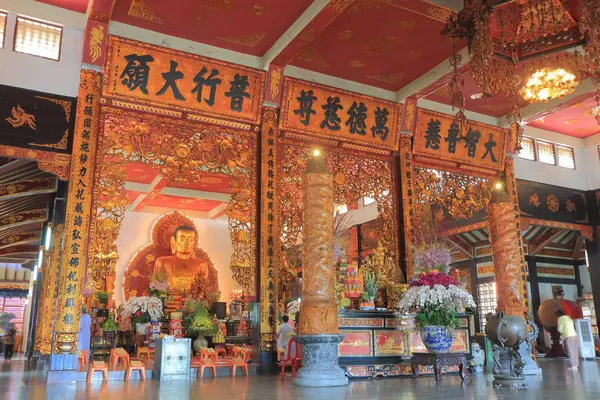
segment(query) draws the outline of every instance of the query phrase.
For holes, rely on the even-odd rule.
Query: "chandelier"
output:
[[[545,101],[562,97],[572,92],[583,79],[590,79],[597,88],[597,99],[600,106],[600,0],[522,0],[506,1],[484,0],[465,0],[463,10],[450,16],[442,34],[454,39],[465,39],[469,50],[471,75],[485,96],[499,93],[508,96],[511,111],[508,117],[510,122],[517,127],[521,126],[520,108],[524,106],[523,99],[530,102]],[[522,129],[518,129],[518,139],[520,143]],[[583,51],[566,51],[578,47]],[[549,57],[550,52],[557,56]]]
[[[546,102],[549,100],[560,98],[572,93],[580,82],[575,75],[567,71],[563,68],[554,68],[545,67],[534,72],[520,91],[521,96],[526,100],[532,102],[536,101]]]

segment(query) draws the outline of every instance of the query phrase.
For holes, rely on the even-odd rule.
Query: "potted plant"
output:
[[[458,280],[448,274],[433,270],[422,273],[410,281],[410,286],[400,301],[399,308],[401,312],[415,312],[415,324],[420,330],[421,338],[426,348],[432,353],[443,353],[448,351],[454,339],[454,329],[458,327],[458,322],[457,314],[468,308],[475,308],[476,306],[472,296],[460,287]]]
[[[185,330],[186,336],[192,337],[197,336],[196,340],[193,343],[193,349],[197,355],[201,348],[208,347],[208,342],[205,337],[214,335],[217,329],[214,324],[213,320],[211,318],[205,303],[201,301],[190,300],[186,305],[186,315],[184,318],[183,325]]]
[[[138,297],[130,297],[128,301],[124,304],[124,309],[121,315],[126,318],[131,317],[133,322],[136,326],[136,333],[141,334],[145,334],[148,326],[151,321],[158,321],[163,315],[163,305],[161,300],[157,297],[142,296]]]
[[[105,291],[99,291],[95,293],[95,297],[101,306],[101,308],[106,308],[109,298],[109,293]]]
[[[118,327],[113,317],[109,316],[102,324],[101,327],[103,331],[108,332],[114,332],[118,330]]]

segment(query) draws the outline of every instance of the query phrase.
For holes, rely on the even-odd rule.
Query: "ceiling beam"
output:
[[[453,246],[457,250],[463,254],[469,259],[473,259],[474,255],[473,247],[462,238],[459,235],[455,235],[448,238],[448,239]]]
[[[573,260],[579,260],[581,256],[582,251],[585,244],[585,240],[583,236],[578,232],[576,238],[576,240],[572,255]]]
[[[138,199],[136,199],[137,204],[132,208],[134,212],[140,212],[171,182],[171,180],[158,175],[153,181],[150,185],[151,189],[148,193],[142,196],[138,196]]]
[[[41,232],[34,232],[32,233],[26,233],[16,234],[6,238],[0,239],[0,250],[10,247],[23,244],[33,243],[35,242],[39,243],[41,239]]]
[[[6,230],[12,228],[25,225],[42,223],[46,221],[48,217],[48,209],[39,209],[37,210],[28,210],[19,212],[5,216],[0,219],[0,231]]]
[[[532,240],[528,246],[529,251],[529,255],[533,256],[537,254],[545,247],[549,244],[560,235],[563,233],[563,229],[553,228],[547,228],[539,234]]]
[[[262,58],[263,68],[266,70],[271,62],[298,36],[330,2],[330,0],[315,0],[271,47]]]
[[[216,219],[222,216],[229,205],[230,204],[224,203],[223,203],[209,211],[209,219]]]
[[[170,187],[166,187],[159,193],[164,195],[184,197],[191,198],[208,200],[217,201],[228,203],[231,201],[231,195],[226,193],[222,193],[202,191],[189,189],[175,188]]]
[[[19,245],[17,246],[12,246],[1,249],[0,250],[0,257],[1,257],[14,254],[31,253],[39,253],[39,246],[27,245]]]
[[[27,159],[18,159],[10,161],[9,162],[1,166],[0,167],[0,176],[2,176],[16,169],[26,165],[30,163],[31,161]]]
[[[4,195],[0,195],[0,199],[4,200],[26,196],[55,192],[57,188],[57,177],[51,175],[51,177],[32,179],[15,182],[5,183],[0,185],[0,193],[8,193]]]

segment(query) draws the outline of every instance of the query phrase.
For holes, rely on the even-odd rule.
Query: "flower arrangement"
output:
[[[473,297],[467,292],[459,287],[459,282],[452,276],[448,274],[435,271],[422,272],[409,283],[410,287],[406,292],[400,302],[399,306],[400,312],[416,312],[415,322],[419,328],[426,326],[439,326],[451,328],[458,328],[457,312],[476,307]]]
[[[300,302],[296,300],[292,301],[290,301],[287,305],[287,313],[290,314],[295,314],[300,312]]]
[[[376,274],[374,271],[370,271],[365,269],[363,273],[364,279],[365,292],[368,296],[368,298],[375,298],[380,281],[381,276],[381,272]]]
[[[95,293],[95,297],[99,303],[100,304],[105,306],[108,304],[109,294],[108,292],[104,291],[99,291]]]
[[[230,292],[229,297],[232,300],[241,300],[243,296],[244,298],[244,293],[243,289],[241,289],[237,288],[239,289],[234,289]]]
[[[150,278],[149,291],[151,296],[158,297],[163,297],[167,295],[168,289],[168,279],[167,275],[163,272],[154,272]]]
[[[130,297],[128,301],[125,303],[123,311],[121,315],[124,317],[131,317],[134,323],[147,323],[153,321],[158,321],[163,315],[163,305],[160,299],[156,297],[142,296],[138,297]]]
[[[215,327],[214,323],[209,314],[206,303],[202,301],[190,300],[186,303],[186,315],[184,318],[183,325],[187,336],[195,336],[200,335],[207,336],[211,336],[216,333],[217,327]]]

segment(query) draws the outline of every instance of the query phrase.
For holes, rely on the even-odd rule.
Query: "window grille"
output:
[[[538,157],[540,162],[553,165],[556,165],[555,151],[554,144],[549,142],[539,140],[537,141]]]
[[[0,49],[4,48],[4,44],[5,32],[6,28],[7,14],[2,12],[0,12]]]
[[[558,166],[571,169],[575,169],[575,165],[574,150],[573,148],[567,146],[557,145],[556,147],[558,162]]]
[[[524,137],[521,140],[521,149],[518,154],[520,158],[521,158],[534,161],[536,160],[534,138]]]
[[[490,313],[495,313],[497,306],[496,290],[496,286],[495,282],[486,283],[478,284],[478,291],[479,303],[478,305],[481,331],[485,331],[486,315]]]

